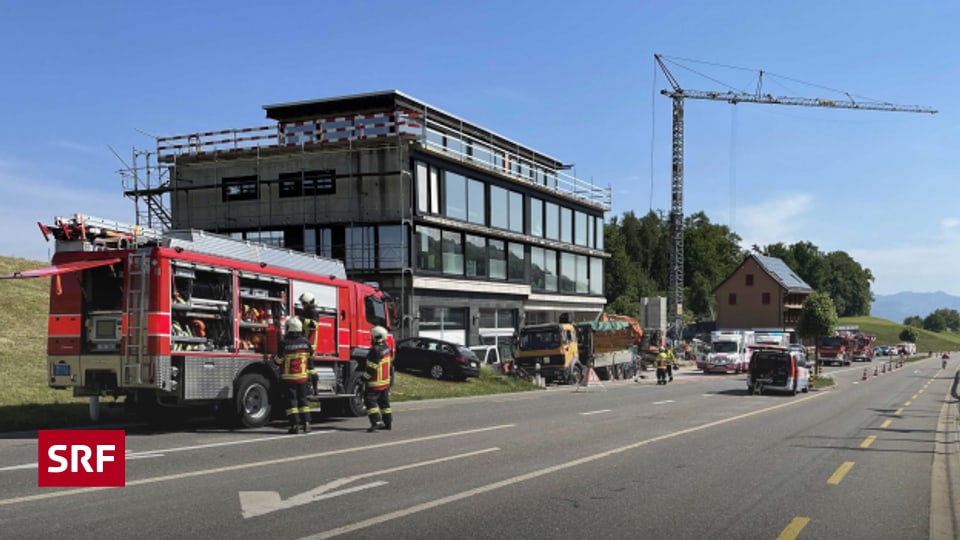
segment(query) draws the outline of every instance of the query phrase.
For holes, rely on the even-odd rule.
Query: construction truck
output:
[[[1,277],[10,278],[52,277],[48,326],[48,386],[58,389],[72,389],[75,396],[91,396],[91,417],[95,417],[98,397],[113,395],[151,420],[159,421],[179,415],[174,409],[211,406],[223,419],[240,426],[257,427],[269,422],[280,397],[275,361],[285,319],[298,314],[300,295],[310,292],[316,300],[317,333],[308,337],[314,342],[317,373],[310,384],[309,401],[340,405],[343,413],[356,416],[364,415],[361,376],[371,341],[370,329],[377,325],[390,328],[395,308],[389,296],[376,286],[347,280],[343,262],[194,230],[161,232],[78,214],[69,218],[56,218],[52,225],[39,224],[44,237],[57,243],[51,266]]]
[[[748,330],[720,330],[711,332],[711,342],[709,350],[698,363],[698,368],[707,373],[734,373],[738,374],[748,369],[752,350],[755,343],[755,332]]]
[[[515,363],[517,368],[528,375],[539,375],[547,382],[580,384],[585,374],[585,367],[580,361],[576,326],[568,322],[560,322],[525,326],[519,331],[515,356]]]
[[[604,320],[600,320],[576,323],[580,361],[586,366],[592,368],[600,379],[604,380],[632,378],[639,368],[637,346],[642,337],[642,330],[639,336],[635,333],[639,326],[634,327],[627,321]]]

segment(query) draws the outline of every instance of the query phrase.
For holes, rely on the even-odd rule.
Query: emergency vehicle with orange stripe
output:
[[[274,363],[285,318],[300,315],[299,297],[307,292],[315,298],[316,335],[306,336],[314,343],[317,374],[311,385],[309,400],[339,407],[342,414],[360,417],[366,413],[362,397],[362,375],[374,325],[390,328],[396,305],[376,284],[347,280],[343,262],[195,230],[156,231],[78,214],[69,218],[56,218],[52,225],[39,224],[44,237],[57,243],[51,266],[0,277],[7,278],[52,277],[48,329],[48,386],[59,389],[72,389],[75,396],[91,396],[91,417],[99,396],[120,397],[150,419],[161,420],[175,415],[174,408],[211,407],[233,424],[255,428],[269,422],[279,395]],[[392,335],[387,342],[394,348]]]

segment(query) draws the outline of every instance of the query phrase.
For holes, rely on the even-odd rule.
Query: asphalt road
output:
[[[92,490],[37,488],[36,434],[0,435],[0,529],[4,538],[333,538],[669,538],[673,539],[876,538],[923,539],[931,537],[931,487],[938,423],[960,356],[955,354],[948,371],[941,370],[939,358],[916,362],[889,373],[873,375],[873,364],[827,369],[839,382],[833,389],[794,396],[748,396],[743,375],[707,375],[685,368],[668,386],[656,386],[651,376],[638,384],[617,381],[587,388],[553,387],[545,391],[464,399],[396,404],[394,431],[367,434],[365,419],[334,419],[318,422],[310,435],[287,436],[279,426],[232,432],[199,424],[180,432],[157,432],[138,427],[127,429],[127,487]]]

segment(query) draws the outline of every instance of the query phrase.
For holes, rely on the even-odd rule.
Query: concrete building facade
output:
[[[349,279],[376,282],[397,300],[400,318],[397,336],[428,335],[470,345],[496,342],[523,325],[557,320],[561,312],[579,319],[593,318],[603,309],[604,215],[610,204],[610,191],[571,176],[565,163],[395,90],[376,93],[265,106],[266,116],[277,123],[259,127],[158,138],[157,159],[169,174],[165,183],[148,193],[168,196],[171,228],[195,228],[344,260]]]

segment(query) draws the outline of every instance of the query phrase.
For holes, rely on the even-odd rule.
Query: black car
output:
[[[473,352],[464,346],[449,342],[425,337],[414,337],[397,342],[395,364],[397,370],[411,370],[424,372],[434,379],[447,379],[465,380],[469,377],[477,377],[479,373],[479,360]]]

